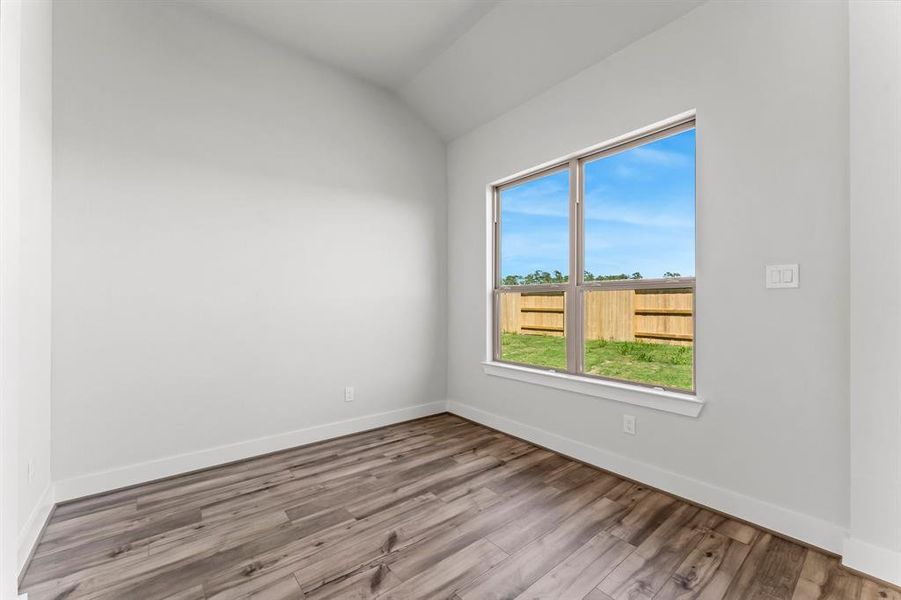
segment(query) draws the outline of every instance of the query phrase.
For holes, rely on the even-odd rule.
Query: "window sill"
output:
[[[484,372],[489,375],[578,393],[686,416],[697,418],[705,403],[694,395],[615,382],[563,373],[551,372],[533,368],[499,362],[488,361],[483,363]]]

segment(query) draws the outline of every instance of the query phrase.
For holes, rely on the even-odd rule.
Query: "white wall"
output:
[[[901,585],[901,282],[901,77],[901,3],[854,2],[850,3],[850,105],[851,383],[851,418],[850,537],[845,546],[843,560],[849,566]]]
[[[6,600],[16,595],[17,560],[16,555],[18,529],[18,461],[19,357],[19,274],[20,236],[19,226],[20,188],[20,140],[21,2],[12,1],[0,3],[0,599]]]
[[[492,122],[450,143],[448,154],[449,212],[449,395],[454,409],[603,461],[610,467],[836,551],[848,519],[849,446],[847,124],[847,9],[844,3],[711,2]],[[489,182],[690,109],[697,109],[698,170],[697,321],[697,390],[708,403],[698,420],[487,376],[482,371],[486,343],[486,186]],[[800,290],[765,290],[764,264],[798,262],[801,266]],[[621,434],[621,414],[638,415],[638,436]]]
[[[23,564],[31,545],[50,509],[48,490],[51,480],[51,203],[52,169],[52,6],[50,2],[36,0],[23,3],[22,21],[21,128],[21,231],[20,316],[21,320],[20,347],[19,472],[19,565]]]
[[[4,2],[0,11],[2,47],[0,51],[0,197],[0,368],[2,387],[0,391],[0,455],[2,459],[2,484],[0,488],[0,599],[13,598],[16,593],[16,575],[49,509],[50,469],[50,295],[51,117],[51,4],[37,0],[30,2]],[[28,463],[33,469],[29,478]]]
[[[202,13],[170,3],[61,2],[55,5],[54,55],[53,358],[53,471],[60,480],[285,433],[335,421],[444,401],[445,393],[446,200],[444,147],[439,139],[393,97]],[[94,486],[122,485],[129,476],[112,475]],[[356,386],[356,402],[344,403],[344,385]],[[212,451],[198,461],[217,462],[229,454]],[[178,470],[200,463],[179,459],[167,464]]]

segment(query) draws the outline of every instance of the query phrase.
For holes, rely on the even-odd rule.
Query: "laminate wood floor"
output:
[[[899,592],[842,570],[837,559],[446,413],[58,506],[44,532],[20,588],[33,600],[58,599],[352,599],[360,598],[481,600],[485,599],[664,600],[674,599],[901,600]]]

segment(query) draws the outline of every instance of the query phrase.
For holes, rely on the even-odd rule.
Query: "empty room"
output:
[[[901,600],[901,0],[0,0],[0,600]]]

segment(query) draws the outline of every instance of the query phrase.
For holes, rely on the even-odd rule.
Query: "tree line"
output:
[[[536,270],[526,275],[508,275],[503,278],[502,285],[522,285],[551,284],[568,283],[569,277],[558,270],[551,272],[540,270]],[[635,272],[630,275],[626,273],[602,275],[596,275],[586,270],[583,276],[584,281],[610,281],[612,280],[643,279],[643,275],[639,272]],[[662,276],[666,278],[674,278],[682,276],[677,272],[672,272],[668,271]]]

